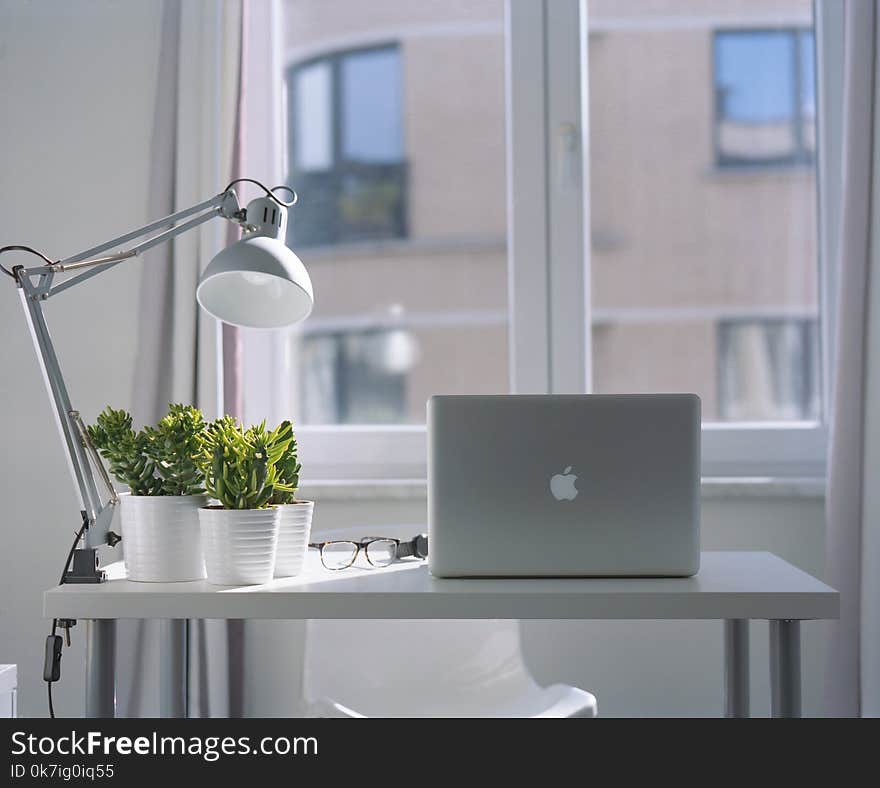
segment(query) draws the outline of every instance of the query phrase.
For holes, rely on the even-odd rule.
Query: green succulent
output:
[[[171,404],[167,415],[161,419],[155,427],[147,427],[144,431],[147,440],[145,451],[148,458],[153,461],[157,475],[161,478],[163,494],[178,496],[205,493],[203,472],[197,460],[202,447],[201,440],[205,425],[201,411],[191,406],[179,404]]]
[[[284,430],[283,425],[268,433],[264,422],[245,430],[233,417],[225,416],[209,424],[203,434],[200,461],[204,473],[207,492],[226,509],[259,509],[272,505],[273,496],[293,490],[280,478],[278,465],[293,439],[291,426]]]
[[[299,485],[299,475],[302,467],[298,461],[298,449],[291,421],[284,420],[272,434],[277,436],[275,440],[287,442],[287,446],[281,455],[277,463],[278,478],[283,486],[277,486],[270,503],[277,505],[293,503],[296,499],[296,491]]]
[[[155,426],[137,432],[132,429],[132,416],[124,410],[115,410],[108,406],[97,418],[95,424],[88,427],[90,439],[108,464],[110,471],[117,480],[130,488],[132,494],[138,496],[174,496],[199,494],[204,492],[204,476],[198,461],[202,446],[202,434],[206,428],[201,412],[191,406],[171,404],[167,415]]]
[[[155,461],[148,456],[146,450],[147,438],[144,432],[135,432],[132,428],[132,416],[123,410],[115,410],[108,406],[97,418],[95,424],[88,427],[89,437],[103,458],[107,461],[110,471],[117,480],[129,487],[133,495],[144,496],[163,495],[162,480],[156,473]]]

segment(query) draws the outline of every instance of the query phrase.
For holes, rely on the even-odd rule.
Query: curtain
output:
[[[191,206],[219,192],[232,178],[236,160],[236,131],[240,108],[240,80],[243,8],[241,0],[163,0],[161,51],[152,143],[152,178],[149,186],[151,214],[160,217]],[[141,287],[139,341],[132,411],[138,424],[155,422],[166,410],[169,402],[194,403],[211,419],[223,412],[224,387],[219,384],[226,340],[233,350],[225,352],[234,362],[236,334],[224,334],[215,320],[198,309],[194,295],[199,275],[216,252],[229,241],[227,223],[212,220],[153,250],[144,265]],[[235,658],[226,621],[190,622],[190,716],[228,716],[234,713],[241,691],[229,680]],[[117,638],[117,716],[154,716],[158,714],[158,621],[119,622]]]
[[[242,93],[239,121],[240,138],[239,159],[242,173],[271,186],[284,183],[284,155],[286,144],[282,55],[284,29],[282,2],[278,0],[245,0],[241,85]],[[247,695],[237,693],[234,713],[249,716],[291,716],[301,711],[301,675],[297,668],[301,659],[305,628],[304,622],[248,620],[232,624],[238,647],[230,674],[235,686],[247,686]],[[281,388],[271,391],[257,385],[245,386],[242,376],[247,370],[252,379],[260,380],[271,353],[279,352],[284,340],[273,332],[241,330],[240,337],[241,358],[238,366],[224,369],[227,385],[237,391],[242,412],[238,414],[252,423],[267,419],[274,422],[290,415],[286,408],[279,409],[277,403],[285,401]]]
[[[827,580],[841,592],[841,619],[832,626],[827,679],[827,712],[834,716],[880,716],[880,141],[880,79],[878,75],[880,39],[880,11],[873,0],[850,0],[845,4],[842,180],[841,221],[837,255],[839,292],[831,421],[830,469],[827,508]]]

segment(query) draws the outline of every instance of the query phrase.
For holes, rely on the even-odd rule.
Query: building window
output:
[[[718,31],[714,36],[715,146],[717,163],[722,166],[812,163],[815,152],[815,60],[813,31],[806,29]]]
[[[399,47],[394,44],[335,53],[292,66],[287,74],[288,104],[290,115],[290,183],[303,196],[295,212],[291,212],[289,234],[291,243],[300,247],[406,237],[406,168],[403,151],[402,94]]]
[[[416,343],[410,332],[403,328],[379,328],[373,329],[305,334],[301,347],[301,398],[304,422],[312,424],[393,424],[405,421],[407,413],[407,376],[417,352]]]
[[[719,323],[719,408],[721,420],[730,421],[817,421],[820,417],[820,375],[818,353],[818,322],[815,318],[723,321]]]

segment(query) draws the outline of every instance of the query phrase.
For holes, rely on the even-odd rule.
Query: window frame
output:
[[[579,186],[589,181],[589,93],[587,80],[580,80],[588,61],[588,0],[507,0],[504,25],[506,54],[510,388],[512,393],[585,393],[590,391],[591,311],[589,276],[589,193]],[[825,475],[828,437],[827,420],[830,386],[828,370],[832,370],[835,278],[831,263],[837,235],[835,182],[829,178],[838,159],[842,131],[832,115],[835,92],[826,88],[840,79],[842,10],[836,3],[817,0],[814,22],[816,69],[818,213],[819,232],[820,320],[823,403],[823,418],[818,422],[704,423],[702,427],[702,473],[703,477],[819,478]],[[425,479],[428,434],[424,425],[303,425],[296,429],[301,452],[308,460],[303,473],[306,481]],[[286,348],[291,334],[275,336],[244,385],[259,372],[259,388],[277,393],[256,395],[262,414],[277,420],[291,415],[285,399],[296,387]],[[274,386],[265,386],[266,368]]]
[[[731,27],[719,27],[712,30],[713,143],[715,167],[726,170],[805,166],[812,167],[816,162],[816,155],[806,147],[803,137],[803,118],[801,96],[803,83],[802,64],[802,35],[812,31],[809,27],[787,25],[774,27],[751,27],[747,26]],[[794,113],[790,123],[794,129],[795,149],[790,155],[754,159],[727,155],[722,151],[720,137],[721,124],[723,120],[721,102],[719,97],[717,48],[719,38],[724,35],[787,34],[792,40],[792,60],[793,74],[792,89],[794,105]],[[815,31],[813,31],[815,51]]]

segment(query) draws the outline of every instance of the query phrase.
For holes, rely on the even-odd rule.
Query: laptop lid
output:
[[[697,572],[699,556],[700,401],[694,394],[655,395],[566,395],[434,396],[428,402],[429,445],[428,450],[429,565],[436,576],[685,576]]]

